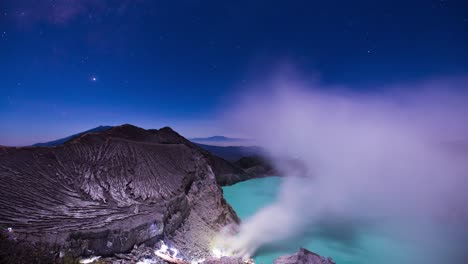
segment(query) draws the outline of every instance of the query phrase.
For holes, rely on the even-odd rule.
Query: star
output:
[[[96,76],[92,76],[91,79],[92,82],[97,82],[97,77]]]

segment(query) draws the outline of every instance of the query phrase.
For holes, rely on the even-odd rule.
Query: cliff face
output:
[[[172,129],[166,127],[159,130],[148,130],[156,133],[162,134],[167,138],[171,138],[172,141],[181,143],[187,146],[200,152],[210,165],[216,177],[218,184],[222,186],[235,184],[235,183],[257,177],[259,176],[254,172],[250,172],[234,163],[232,163],[220,157],[192,142],[177,134],[178,133],[173,133]]]
[[[146,130],[128,125],[124,125],[101,132],[82,135],[60,146],[46,147],[0,148],[0,226],[8,229],[7,236],[11,243],[17,243],[36,251],[47,248],[49,253],[46,257],[58,260],[64,256],[109,255],[120,252],[127,252],[136,244],[146,243],[151,244],[161,239],[171,243],[189,257],[206,255],[212,238],[222,226],[239,223],[238,217],[224,199],[220,188],[216,183],[215,174],[232,173],[232,168],[201,150],[169,128],[157,130]],[[14,258],[4,248],[0,248],[3,258]]]
[[[166,143],[164,142],[182,144],[200,151],[209,162],[216,176],[217,182],[222,186],[235,184],[235,183],[253,178],[261,177],[278,174],[272,167],[267,160],[263,159],[264,152],[261,148],[252,146],[218,146],[206,145],[195,143],[186,139],[175,132],[171,128],[167,127],[157,130],[155,129],[145,130],[153,135],[143,133],[131,135],[125,134],[121,129],[110,126],[100,126],[92,129],[63,138],[43,143],[34,144],[33,146],[43,146],[50,147],[59,146],[65,143],[73,140],[85,134],[99,132],[104,132],[114,128],[113,134],[118,133],[120,137],[127,138],[133,138],[136,140],[149,140],[155,142]],[[245,164],[252,164],[246,168]],[[246,159],[248,162],[244,162]]]

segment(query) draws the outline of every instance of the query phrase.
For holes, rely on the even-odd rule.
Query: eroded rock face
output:
[[[280,257],[274,261],[274,264],[335,264],[331,258],[330,257],[326,258],[323,257],[304,248],[300,248],[298,252],[294,254]]]
[[[250,171],[249,169],[254,166],[244,167],[240,166],[235,162],[230,162],[214,154],[194,143],[188,140],[181,136],[170,132],[170,128],[163,128],[158,131],[160,134],[163,133],[167,136],[173,141],[181,143],[193,149],[196,149],[200,152],[210,165],[216,177],[218,184],[222,186],[231,185],[241,181],[243,181],[261,176],[263,176],[263,172],[259,172],[254,170]]]
[[[124,124],[102,132],[87,134],[56,147],[0,148],[0,225],[2,229],[11,228],[15,243],[39,250],[47,247],[48,257],[60,262],[65,256],[108,255],[129,251],[136,245],[143,243],[150,245],[161,239],[169,241],[188,257],[208,255],[209,244],[217,231],[223,226],[240,222],[237,216],[223,198],[220,187],[216,183],[215,174],[211,158],[169,128],[157,130],[147,130]],[[217,168],[218,174],[229,170],[222,162]],[[1,248],[3,258],[14,258]]]

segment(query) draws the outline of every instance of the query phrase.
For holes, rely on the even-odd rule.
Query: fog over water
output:
[[[330,87],[302,80],[289,74],[276,74],[275,79],[259,82],[236,100],[237,104],[226,114],[228,122],[265,148],[274,163],[286,177],[280,186],[276,201],[264,207],[243,222],[238,235],[225,239],[228,249],[241,254],[253,255],[287,245],[287,241],[296,241],[311,231],[318,237],[326,237],[341,243],[343,250],[354,250],[357,235],[364,231],[382,234],[388,239],[394,240],[410,252],[406,258],[399,260],[405,263],[425,262],[431,263],[468,260],[467,244],[468,204],[468,127],[467,120],[468,112],[467,79],[463,77],[421,81],[417,83],[395,85],[374,89],[370,92],[361,92],[343,87]]]
[[[333,256],[333,260],[337,263],[355,264],[370,263],[391,264],[396,263],[400,263],[402,259],[408,259],[409,255],[419,255],[421,252],[408,252],[410,248],[398,241],[377,230],[372,230],[360,228],[354,228],[352,232],[345,225],[341,227],[336,222],[332,225],[322,224],[311,227],[292,239],[290,239],[286,242],[264,247],[257,251],[254,256],[256,263],[273,263],[274,259],[282,255],[291,254],[297,251],[300,246],[310,249],[323,256]],[[223,187],[225,199],[232,205],[239,217],[244,220],[254,215],[256,211],[273,202],[277,199],[278,190],[285,178],[275,177],[254,179],[236,184],[232,186],[227,186]],[[414,263],[424,263],[422,260]]]

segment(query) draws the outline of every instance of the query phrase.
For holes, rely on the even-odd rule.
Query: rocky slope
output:
[[[194,142],[195,144],[201,148],[206,150],[217,156],[218,156],[230,162],[234,162],[244,157],[252,156],[263,155],[265,151],[262,148],[254,146],[219,146],[202,144]]]
[[[39,143],[34,144],[33,146],[46,146],[50,147],[53,146],[57,146],[65,143],[66,142],[78,137],[84,134],[88,133],[99,132],[111,129],[113,127],[111,126],[100,126],[81,132],[77,133],[73,135],[63,138],[47,142]]]
[[[326,258],[323,257],[304,248],[300,248],[298,252],[294,254],[290,255],[282,256],[275,260],[273,264],[335,264],[335,263],[330,257]]]
[[[103,258],[99,258],[99,264],[133,264],[138,262],[142,263],[161,264],[168,263],[155,256],[153,248],[145,247],[136,247],[128,254],[117,254],[113,257]],[[319,255],[304,248],[300,248],[298,252],[294,254],[281,256],[274,260],[274,264],[336,264],[330,257],[326,258]],[[212,257],[206,259],[200,263],[207,264],[255,264],[252,259],[250,260],[244,260],[240,258],[232,257],[226,257],[216,258]],[[189,263],[181,263],[185,264]]]
[[[159,130],[152,129],[146,131],[153,133],[157,140],[167,141],[168,139],[198,150],[209,160],[216,176],[217,181],[221,185],[231,185],[244,180],[271,175],[276,175],[274,170],[270,170],[271,166],[266,162],[261,163],[251,167],[239,166],[238,161],[241,159],[258,159],[255,157],[263,156],[263,151],[260,147],[236,146],[222,146],[204,145],[190,141],[181,136],[176,133],[172,133],[172,129],[166,127]],[[112,129],[112,126],[100,126],[95,128],[63,138],[43,143],[34,144],[33,146],[43,146],[52,147],[59,146],[65,143],[73,140],[85,134],[97,132],[103,132]]]
[[[210,242],[217,231],[225,225],[235,225],[239,220],[232,209],[223,198],[221,189],[216,182],[216,176],[233,177],[242,171],[231,164],[201,149],[169,128],[157,130],[146,130],[129,125],[122,125],[102,132],[88,133],[56,147],[46,147],[0,148],[0,225],[6,233],[0,245],[0,262],[34,263],[53,261],[60,262],[69,257],[96,255],[108,256],[121,252],[128,252],[136,245],[144,243],[151,245],[162,239],[179,249],[184,258],[191,259],[209,255]]]

